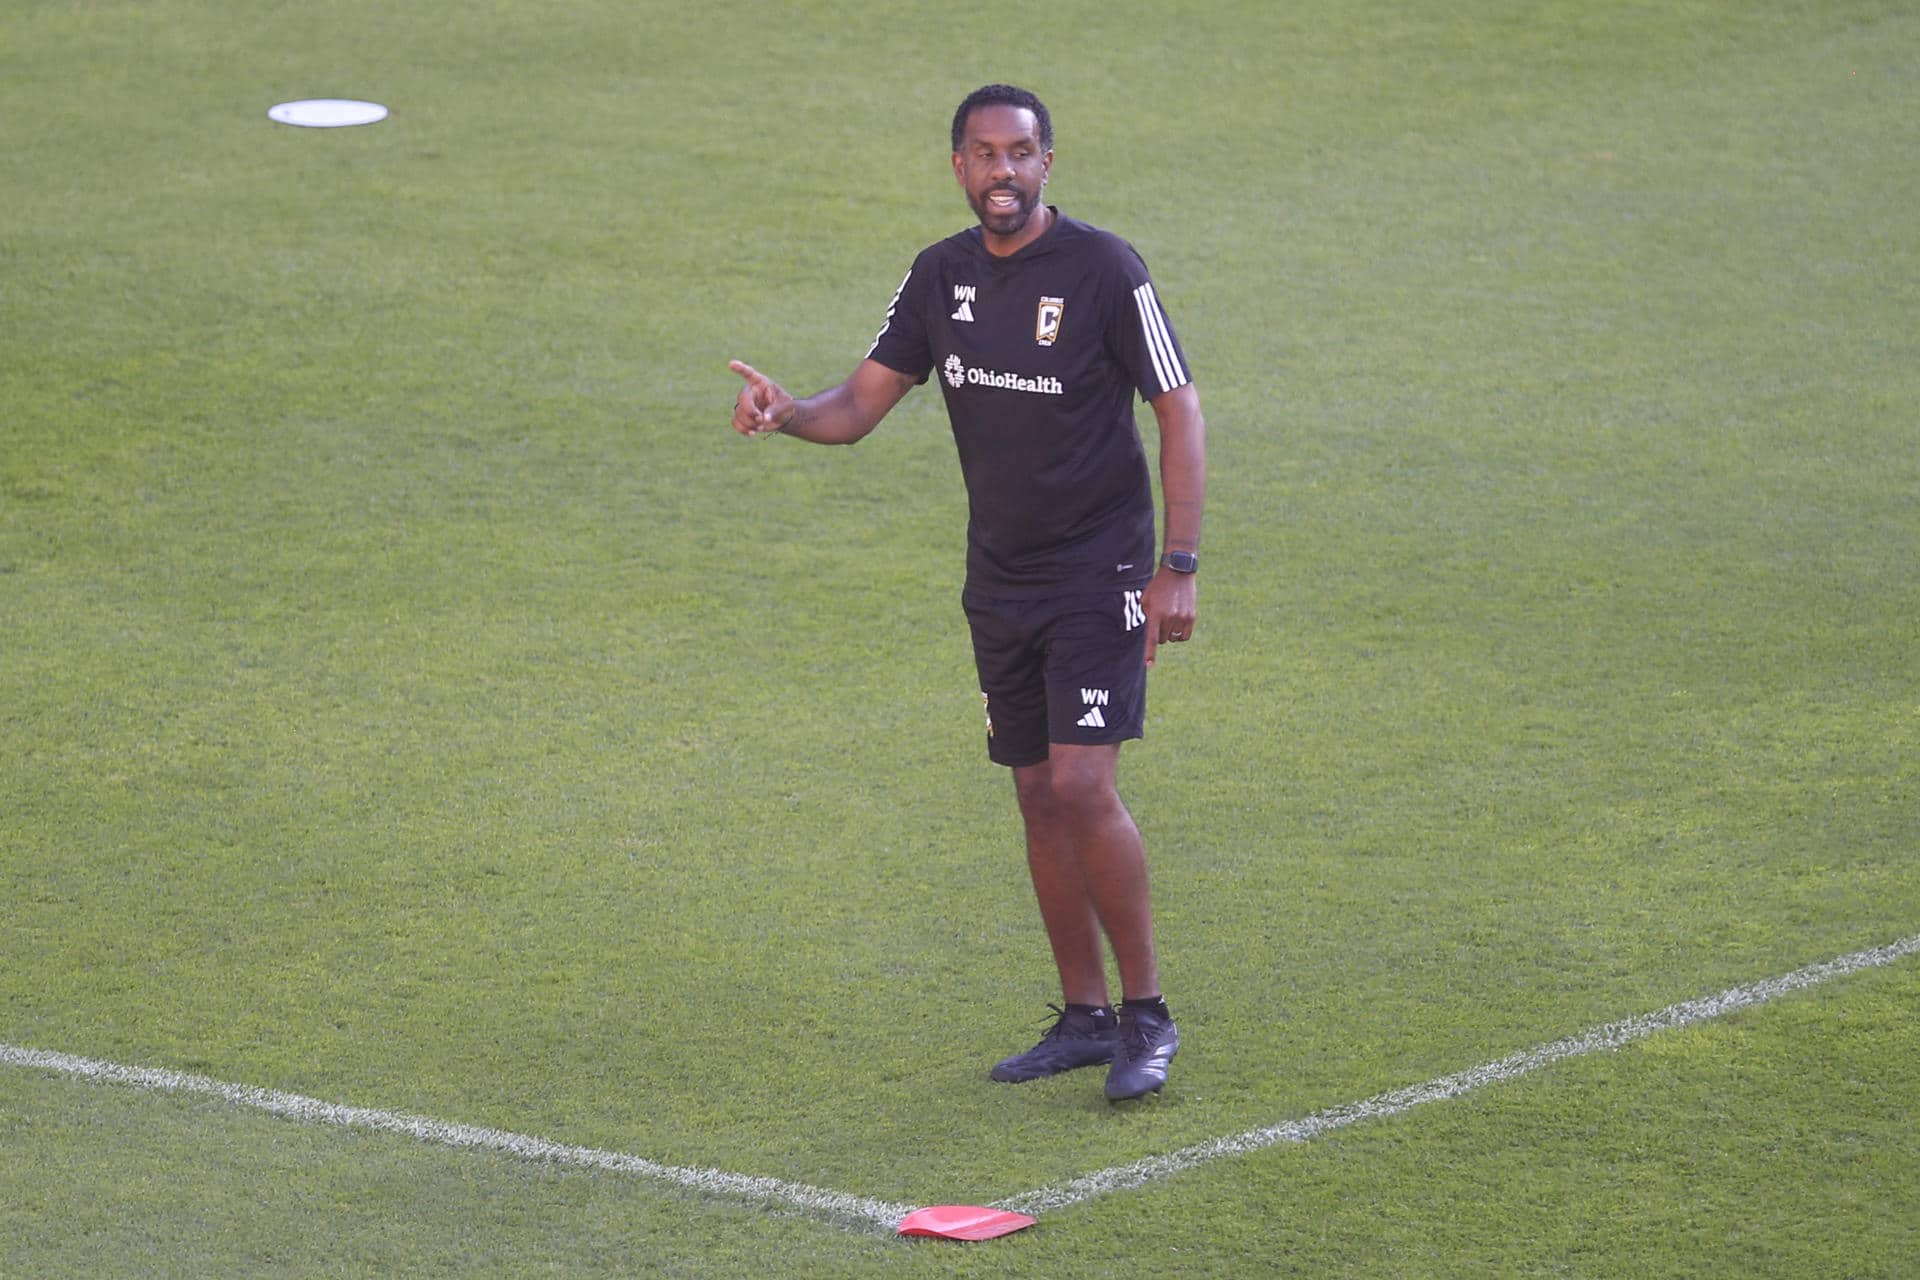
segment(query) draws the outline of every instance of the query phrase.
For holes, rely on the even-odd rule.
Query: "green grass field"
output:
[[[0,13],[0,1041],[897,1201],[983,1203],[1464,1070],[1530,1046],[1920,932],[1920,252],[1920,16],[1899,3],[1191,3],[622,5],[600,0],[401,5],[17,0]],[[0,1064],[0,1275],[1900,1276],[1920,1259],[1920,961],[1909,959],[1457,1098],[1082,1202],[992,1245],[903,1241],[778,1208]],[[1182,335],[1213,430],[1200,631],[1155,669],[1149,738],[1127,750],[1121,779],[1153,858],[1163,969],[1186,1047],[1158,1104],[1109,1110],[1093,1074],[1008,1089],[984,1069],[1036,1033],[1054,991],[1006,776],[987,764],[959,596],[965,504],[938,396],[922,389],[857,450],[732,436],[733,356],[809,392],[853,367],[915,251],[969,221],[944,153],[949,113],[968,89],[1004,78],[1046,97],[1058,128],[1051,200],[1137,244]],[[301,131],[267,121],[273,103],[364,96],[394,111],[370,128]]]

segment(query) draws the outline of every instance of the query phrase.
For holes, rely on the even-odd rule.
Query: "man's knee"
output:
[[[1047,827],[1058,821],[1059,809],[1054,790],[1051,761],[1044,761],[1037,765],[1013,770],[1017,801],[1023,818],[1029,828]]]
[[[1070,821],[1079,821],[1102,816],[1119,803],[1116,786],[1117,749],[1055,745],[1047,762],[1036,769],[1020,792],[1023,813],[1042,812],[1048,816]]]

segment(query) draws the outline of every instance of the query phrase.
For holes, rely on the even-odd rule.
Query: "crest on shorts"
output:
[[[1039,300],[1036,317],[1036,344],[1043,347],[1052,347],[1058,338],[1064,311],[1064,298],[1043,296]]]

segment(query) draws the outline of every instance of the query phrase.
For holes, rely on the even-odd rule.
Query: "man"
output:
[[[994,1066],[993,1080],[1024,1081],[1109,1062],[1105,1096],[1116,1101],[1160,1091],[1180,1039],[1159,987],[1144,843],[1115,786],[1120,743],[1142,735],[1146,676],[1161,643],[1187,641],[1195,627],[1197,550],[1205,485],[1204,421],[1184,357],[1140,259],[1126,242],[1041,202],[1053,159],[1050,115],[1036,96],[1007,85],[988,85],[963,100],[952,121],[952,169],[979,223],[919,253],[868,355],[841,384],[800,401],[744,362],[729,365],[743,379],[731,425],[748,437],[775,432],[822,444],[851,444],[866,436],[910,389],[938,372],[971,506],[964,605],[987,709],[989,759],[1011,769],[1025,829],[1029,869],[1062,986],[1065,1004],[1039,1044]],[[1158,422],[1166,551],[1156,562],[1150,473],[1131,409],[1135,391],[1149,401]],[[1113,951],[1124,997],[1117,1011],[1111,1004],[1102,939]]]

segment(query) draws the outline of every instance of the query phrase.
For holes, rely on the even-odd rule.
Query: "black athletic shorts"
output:
[[[989,756],[997,764],[1014,767],[1037,764],[1049,757],[1049,743],[1100,745],[1142,737],[1146,694],[1145,634],[1140,588],[1040,599],[1008,600],[963,593],[962,602],[970,624],[976,664],[986,706]]]

